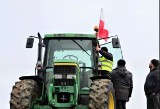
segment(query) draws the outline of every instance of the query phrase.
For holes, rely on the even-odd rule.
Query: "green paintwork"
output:
[[[74,105],[77,105],[78,94],[79,86],[80,82],[79,84],[79,79],[76,79],[76,77],[79,78],[79,73],[77,72],[76,74],[78,75],[72,79],[74,79],[74,86],[55,86],[52,84],[51,83],[48,89],[48,95],[47,93],[48,97],[48,100],[50,105],[57,107],[64,107],[68,108]],[[68,103],[58,103],[57,100],[57,94],[52,95],[54,94],[52,93],[59,93],[62,92],[66,92],[71,94],[70,97],[70,102]],[[55,89],[57,89],[58,87],[58,92],[55,91]],[[54,80],[53,78],[53,82],[54,84]]]
[[[73,38],[77,37],[78,38],[92,38],[96,39],[96,35],[94,34],[79,34],[69,33],[65,33],[63,34],[47,34],[43,37],[46,38],[63,38],[64,37]]]
[[[42,105],[44,106],[40,105],[34,105],[34,109],[51,109],[53,108],[48,105]],[[78,105],[74,108],[77,109],[88,109],[90,108],[86,105]],[[58,109],[68,109],[70,108],[66,108],[60,107],[62,108],[55,108]]]
[[[48,97],[49,104],[54,104],[55,100],[53,98],[53,93],[52,95],[53,88],[53,84],[50,84],[49,88],[48,89],[48,95],[47,93]]]
[[[49,85],[47,93],[48,100],[48,104],[50,105],[43,105],[43,106],[36,104],[33,109],[53,109],[50,106],[56,107],[58,109],[69,109],[69,107],[74,106],[76,106],[75,109],[88,109],[88,106],[79,105],[77,104],[78,96],[79,95],[88,95],[89,93],[89,88],[85,88],[81,90],[80,89],[80,78],[79,80],[80,76],[80,71],[78,66],[78,62],[74,60],[68,59],[61,59],[57,60],[54,60],[54,63],[61,63],[65,65],[65,63],[70,63],[77,64],[77,69],[75,73],[77,75],[73,78],[74,80],[74,85],[72,86],[54,86],[54,80],[55,78],[53,74],[53,80]],[[70,101],[67,103],[58,103],[57,99],[57,95],[56,93],[59,93],[62,92],[70,93]],[[56,89],[58,89],[58,92],[56,92],[55,88]]]
[[[34,104],[34,109],[51,109],[53,108],[48,105],[42,105],[44,106],[40,105],[36,104],[35,106]]]

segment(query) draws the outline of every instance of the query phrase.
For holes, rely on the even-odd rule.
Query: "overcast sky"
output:
[[[134,83],[133,94],[130,100],[127,104],[128,109],[146,109],[146,100],[143,88],[146,76],[149,71],[148,65],[151,59],[155,58],[159,59],[159,0],[0,0],[0,62],[1,75],[0,84],[0,103],[1,109],[9,109],[10,93],[15,82],[21,76],[26,75],[30,75],[34,74],[34,68],[36,63],[37,57],[37,42],[32,49],[26,49],[25,46],[27,37],[31,35],[36,35],[38,31],[43,35],[47,33],[94,33],[93,28],[94,26],[99,24],[100,12],[101,8],[105,9],[104,10],[104,14],[105,22],[108,28],[111,35],[117,35],[119,36],[123,52],[124,58],[127,62],[127,67],[133,74],[133,81]]]

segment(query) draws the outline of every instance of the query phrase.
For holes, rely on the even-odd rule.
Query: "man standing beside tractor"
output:
[[[133,86],[132,73],[127,70],[125,66],[126,63],[125,60],[121,59],[119,60],[118,60],[117,64],[117,68],[116,68],[109,74],[111,77],[111,79],[113,83],[115,91],[116,101],[116,109],[126,109],[126,102],[128,102],[130,97],[131,97]]]
[[[147,109],[160,109],[160,69],[159,71],[160,64],[159,60],[155,59],[152,59],[150,63],[149,62],[150,73],[147,75],[146,80],[144,87],[145,94],[147,98]]]

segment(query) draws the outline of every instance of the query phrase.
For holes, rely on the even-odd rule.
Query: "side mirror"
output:
[[[32,48],[33,47],[34,39],[34,38],[29,37],[28,39],[27,37],[26,48]]]
[[[113,48],[120,48],[121,46],[120,47],[120,42],[118,38],[112,38],[112,44]]]

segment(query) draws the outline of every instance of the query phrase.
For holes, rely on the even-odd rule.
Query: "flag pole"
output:
[[[103,8],[101,8],[101,9],[100,20],[102,15],[103,9]]]
[[[100,22],[102,15],[103,8],[101,8],[100,17],[99,24],[99,28],[100,26]],[[98,32],[98,36],[99,36],[99,30]],[[98,38],[99,37],[97,37],[97,38]]]

